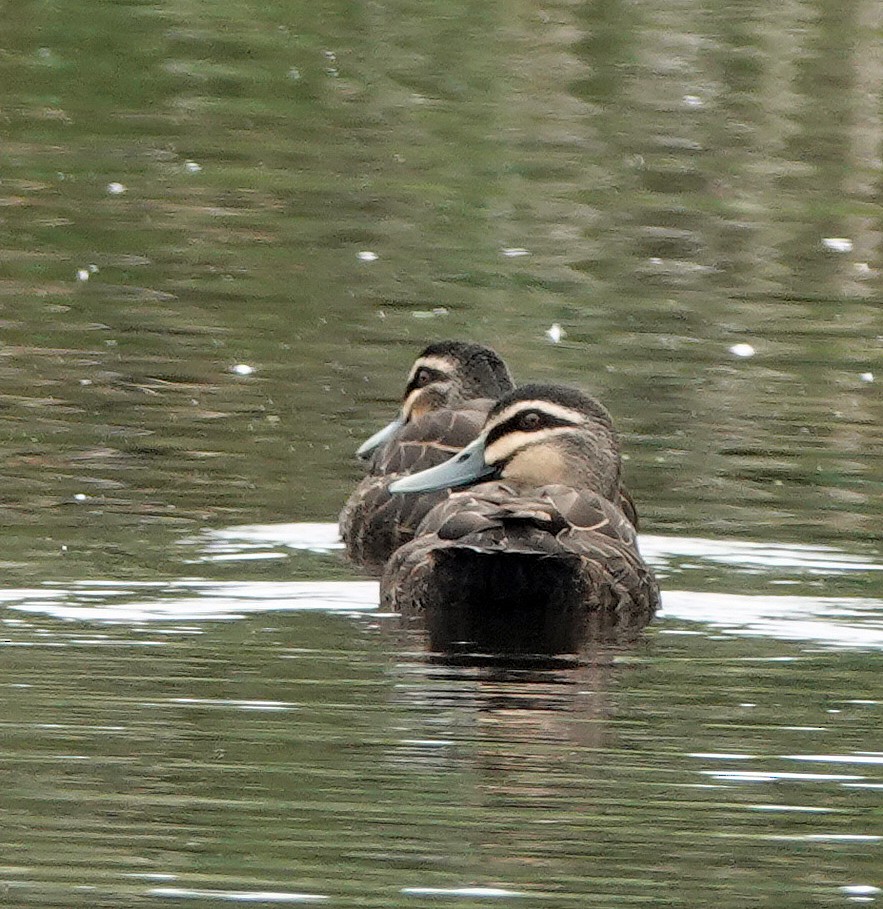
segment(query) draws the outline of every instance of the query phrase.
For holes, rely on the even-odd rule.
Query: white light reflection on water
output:
[[[850,782],[863,780],[864,776],[847,774],[821,774],[786,772],[700,770],[701,774],[723,781],[736,782],[761,783],[783,781],[836,782]]]
[[[763,838],[774,841],[809,842],[845,842],[874,843],[883,841],[883,836],[879,835],[859,834],[796,834],[792,835],[782,834],[780,835],[768,835]]]
[[[521,897],[529,895],[523,892],[491,887],[479,887],[446,888],[424,887],[406,887],[401,889],[401,894],[417,896],[490,898]]]
[[[778,804],[756,804],[747,806],[752,810],[768,812],[785,812],[808,813],[836,813],[837,809],[823,807],[809,806],[782,805]]]
[[[286,550],[304,550],[316,553],[325,553],[342,549],[343,545],[339,537],[337,525],[331,523],[305,522],[286,524],[248,525],[208,531],[200,535],[182,540],[183,545],[196,547],[199,553],[187,562],[225,561],[229,560],[263,558],[280,558],[286,556]]]
[[[0,591],[0,604],[22,612],[41,613],[69,620],[128,623],[231,620],[262,612],[307,610],[362,613],[378,608],[377,582],[215,581],[188,579],[169,583],[96,581]],[[811,642],[838,648],[883,649],[883,601],[867,598],[731,594],[668,589],[663,582],[663,606],[657,624],[662,633],[686,631],[665,626],[667,620],[696,623],[702,633]],[[883,565],[864,556],[822,546],[780,545],[680,537],[643,536],[642,551],[661,574],[687,556],[699,568],[726,565],[732,572],[769,573],[780,571],[815,576],[882,570]],[[207,532],[181,541],[190,551],[185,564],[287,558],[293,550],[325,554],[341,549],[336,524],[315,522],[240,526]]]
[[[188,706],[226,708],[233,708],[243,710],[270,711],[282,711],[298,709],[298,705],[291,702],[273,701],[255,701],[232,699],[220,699],[185,697],[169,698],[170,703]]]
[[[119,584],[109,581],[79,582],[64,586],[0,591],[0,605],[24,612],[50,615],[61,619],[128,624],[161,621],[233,620],[250,614],[278,611],[317,611],[351,613],[376,609],[378,599],[377,582],[219,582],[191,580],[168,583]]]
[[[767,571],[771,569],[785,569],[815,575],[861,571],[883,571],[883,564],[871,560],[865,556],[847,552],[833,547],[792,544],[776,544],[748,541],[718,540],[690,537],[669,537],[641,535],[640,544],[642,555],[655,567],[665,567],[678,557],[689,557],[729,566],[744,571]]]
[[[883,765],[883,754],[872,752],[856,752],[856,753],[840,755],[829,754],[825,755],[784,755],[783,757],[788,760],[834,763],[878,764]]]
[[[753,754],[733,753],[699,752],[693,752],[686,755],[690,757],[710,759],[721,760],[753,760],[759,756]]]
[[[849,598],[721,594],[664,590],[660,618],[672,618],[709,625],[717,631],[730,635],[763,637],[795,641],[813,641],[830,646],[853,648],[883,648],[883,601],[866,598]]]
[[[771,569],[782,569],[814,575],[861,571],[883,571],[883,565],[864,556],[832,547],[790,544],[774,544],[749,541],[718,540],[690,537],[667,537],[652,535],[641,535],[640,542],[642,554],[656,568],[663,569],[680,558],[687,557],[729,566],[744,571],[767,571]],[[285,550],[304,550],[316,553],[325,553],[342,549],[336,524],[315,522],[284,524],[245,525],[206,532],[183,540],[183,544],[195,547],[198,551],[191,561],[195,562],[254,557],[255,552],[263,553],[265,557],[284,554]]]
[[[872,901],[874,897],[883,892],[879,887],[872,885],[846,885],[839,888],[844,894],[848,895],[855,901],[861,901],[865,902]]]
[[[0,591],[0,606],[27,613],[44,614],[66,620],[130,624],[238,619],[253,614],[283,611],[319,611],[343,613],[375,612],[378,602],[378,584],[372,581],[330,582],[276,582],[268,581],[228,582],[191,580],[168,583],[118,583],[110,581],[76,582],[68,585]],[[719,633],[737,636],[756,636],[794,641],[808,641],[841,648],[883,648],[883,603],[875,600],[734,595],[665,590],[660,620],[675,619],[700,623]]]
[[[209,890],[169,887],[157,887],[149,890],[148,895],[170,898],[189,899],[209,899],[234,902],[296,903],[307,902],[319,902],[327,900],[328,896],[316,894],[279,892],[271,891],[231,891]]]
[[[125,877],[141,880],[159,881],[160,880],[165,881],[174,880],[178,877],[176,874],[161,872],[133,872],[124,874]]]

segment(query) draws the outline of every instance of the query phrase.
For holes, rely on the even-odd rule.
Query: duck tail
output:
[[[466,546],[451,546],[435,551],[433,560],[432,591],[424,599],[424,618],[432,650],[443,651],[496,652],[529,654],[552,653],[570,653],[578,651],[586,635],[585,605],[577,558],[533,552],[484,551]]]

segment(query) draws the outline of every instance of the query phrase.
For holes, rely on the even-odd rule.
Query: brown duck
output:
[[[357,451],[357,456],[368,460],[368,473],[349,498],[340,515],[339,525],[348,558],[372,573],[379,574],[393,550],[411,539],[418,524],[430,509],[449,494],[445,491],[435,491],[421,495],[391,496],[388,485],[395,479],[442,463],[476,438],[494,401],[515,388],[510,373],[502,359],[489,347],[460,341],[440,341],[429,345],[418,356],[409,373],[399,414],[392,422],[369,438]]]
[[[493,407],[478,438],[446,463],[393,482],[389,491],[402,497],[479,483],[452,494],[425,515],[412,541],[395,551],[381,579],[381,605],[427,627],[431,649],[507,653],[573,653],[591,639],[630,636],[650,621],[659,605],[659,590],[653,574],[639,554],[634,523],[624,511],[620,490],[620,448],[609,414],[596,400],[563,385],[527,385],[502,397]]]

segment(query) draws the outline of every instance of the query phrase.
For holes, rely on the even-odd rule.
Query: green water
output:
[[[4,527],[0,667],[0,903],[45,907],[323,903],[330,906],[835,906],[880,902],[883,864],[881,651],[883,647],[881,201],[883,19],[875,2],[554,2],[547,5],[445,2],[23,2],[0,4],[0,519]],[[359,476],[354,447],[392,414],[414,352],[442,336],[493,343],[520,380],[565,380],[598,395],[613,413],[627,451],[626,477],[643,517],[643,551],[662,579],[664,612],[635,649],[590,653],[586,666],[532,671],[437,666],[376,611],[376,588],[343,564],[331,522]]]

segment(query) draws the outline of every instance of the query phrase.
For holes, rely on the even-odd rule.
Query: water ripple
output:
[[[64,620],[125,624],[194,622],[186,633],[200,633],[202,621],[239,619],[249,615],[281,611],[363,613],[377,610],[378,590],[376,581],[216,580],[185,578],[169,582],[121,582],[105,579],[0,590],[0,604],[23,613],[45,614]],[[669,589],[664,583],[663,606],[656,626],[662,634],[718,634],[816,643],[827,647],[883,649],[883,600],[868,597],[784,596],[750,593],[722,593]],[[684,556],[706,567],[725,565],[729,571],[852,574],[858,571],[878,571],[882,566],[868,558],[829,547],[775,545],[681,537],[643,536],[642,549],[662,574]],[[336,525],[329,523],[244,525],[208,532],[181,542],[193,552],[186,563],[284,558],[293,551],[328,553],[340,548]],[[696,624],[695,630],[677,623]]]
[[[168,583],[125,583],[102,580],[41,587],[0,590],[0,605],[19,612],[48,615],[61,620],[115,624],[173,623],[236,620],[255,614],[277,612],[377,613],[378,585],[374,581],[244,582],[185,580]],[[718,634],[810,642],[834,648],[883,649],[883,601],[855,598],[781,597],[665,591],[659,621],[660,633],[680,633],[682,629],[666,628],[666,620],[692,621]],[[176,627],[176,633],[199,633],[199,627]],[[3,621],[9,625],[21,620],[8,618]]]
[[[76,582],[65,586],[48,585],[44,588],[0,590],[0,604],[22,612],[47,614],[60,619],[127,624],[162,621],[234,620],[250,614],[277,611],[316,611],[349,613],[375,609],[378,599],[376,582],[322,582],[215,582],[195,580],[183,580],[170,583],[148,583],[134,584],[109,581]]]
[[[168,898],[193,899],[211,899],[223,901],[240,902],[287,903],[320,902],[328,899],[326,895],[264,891],[232,891],[208,890],[168,887],[157,887],[149,890],[147,894]]]
[[[758,572],[781,569],[814,575],[863,571],[883,571],[883,564],[864,555],[852,553],[834,547],[730,540],[717,540],[694,537],[672,537],[652,535],[641,535],[641,549],[646,559],[658,568],[665,568],[684,558],[699,559],[749,572]],[[288,550],[303,550],[316,553],[326,553],[342,549],[337,526],[333,523],[305,523],[248,525],[207,531],[199,535],[185,539],[182,543],[197,550],[191,562],[281,557]]]

